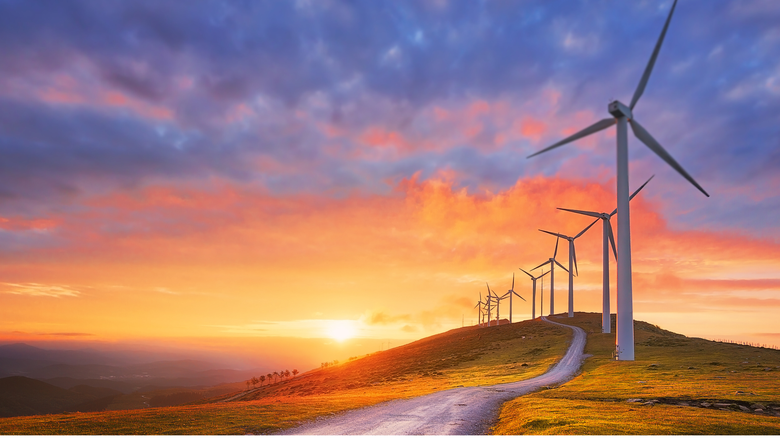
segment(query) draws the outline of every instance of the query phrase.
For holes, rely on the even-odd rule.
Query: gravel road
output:
[[[482,387],[468,387],[451,389],[411,399],[395,400],[317,420],[281,432],[281,434],[298,435],[462,435],[485,434],[495,422],[502,403],[543,387],[562,383],[571,379],[577,372],[582,362],[586,336],[583,329],[550,321],[543,317],[543,321],[572,329],[574,334],[571,346],[561,361],[543,375],[530,379],[511,383]]]

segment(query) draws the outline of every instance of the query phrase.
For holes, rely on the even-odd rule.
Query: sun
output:
[[[342,342],[348,339],[353,338],[356,332],[355,323],[350,320],[333,320],[328,323],[327,332],[329,337],[340,342]]]

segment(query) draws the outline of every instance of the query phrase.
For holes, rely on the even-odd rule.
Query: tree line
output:
[[[259,384],[262,386],[267,379],[269,386],[272,382],[274,383],[284,379],[288,379],[291,375],[294,377],[300,372],[296,369],[291,370],[293,371],[288,370],[278,371],[280,372],[275,371],[271,373],[257,377],[253,377],[246,381],[247,388],[251,387],[255,387]]]

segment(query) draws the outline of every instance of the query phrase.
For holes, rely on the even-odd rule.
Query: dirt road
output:
[[[573,329],[574,335],[571,346],[560,362],[543,375],[527,380],[485,387],[456,388],[410,399],[392,401],[343,413],[335,416],[308,423],[292,429],[285,430],[280,434],[327,435],[468,435],[485,433],[495,421],[500,407],[503,402],[534,391],[542,387],[561,383],[570,380],[577,372],[581,364],[586,338],[584,331],[579,328],[550,321],[543,317],[543,321]]]

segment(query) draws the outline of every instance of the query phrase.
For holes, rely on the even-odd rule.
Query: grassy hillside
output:
[[[585,353],[593,355],[585,361],[582,374],[559,388],[539,392],[510,401],[502,409],[499,422],[493,430],[497,434],[780,434],[780,417],[769,416],[775,413],[780,414],[780,351],[714,342],[673,333],[643,322],[635,322],[636,362],[618,362],[611,360],[616,334],[600,334],[600,313],[577,313],[574,318],[557,317],[557,321],[574,324],[583,328],[589,334]]]
[[[337,366],[311,371],[289,380],[181,407],[152,408],[141,410],[13,418],[0,420],[0,433],[9,434],[227,434],[266,433],[295,425],[302,421],[393,399],[422,395],[453,387],[502,383],[535,376],[544,372],[564,354],[570,339],[570,331],[537,320],[486,328],[462,328],[420,340],[410,344],[349,361],[344,360]]]

